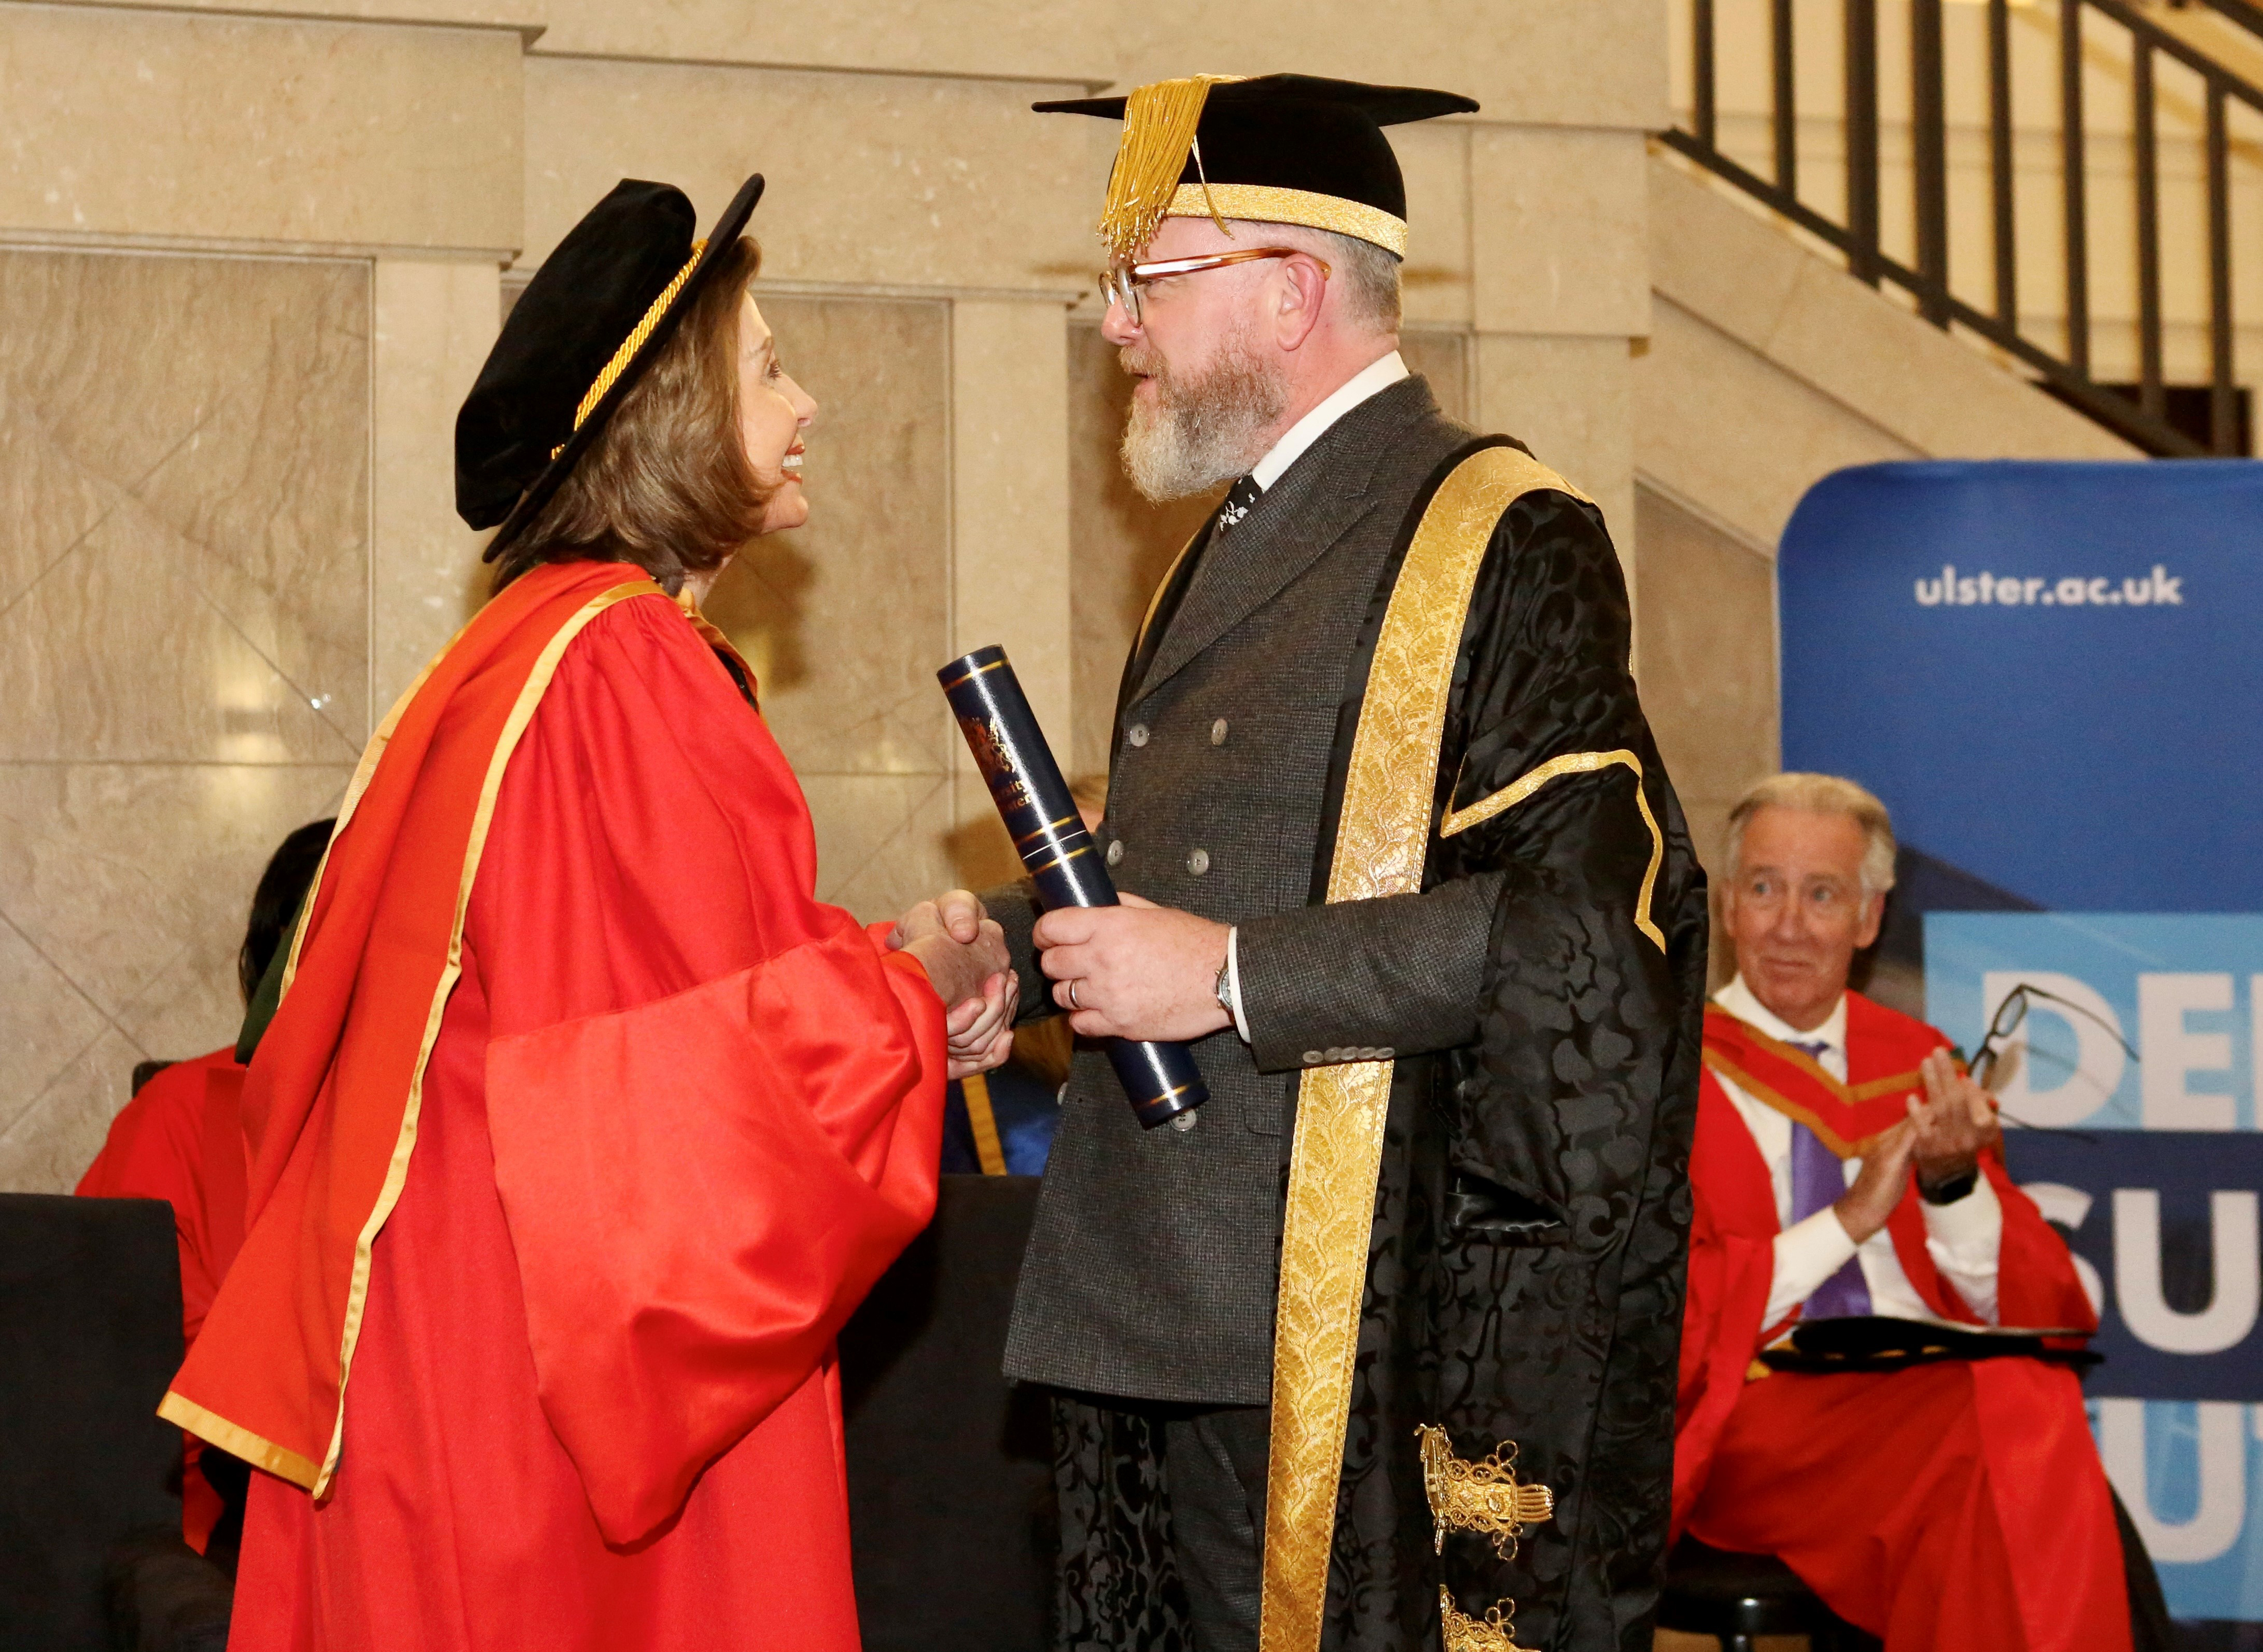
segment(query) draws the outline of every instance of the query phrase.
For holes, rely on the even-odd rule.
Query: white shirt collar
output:
[[[1410,374],[1399,351],[1394,350],[1356,373],[1291,428],[1254,468],[1251,476],[1259,489],[1267,489],[1334,424],[1354,408]]]
[[[1743,982],[1740,973],[1713,996],[1714,1004],[1770,1038],[1784,1043],[1825,1043],[1829,1054],[1845,1055],[1847,1011],[1843,992],[1827,1021],[1819,1027],[1808,1031],[1797,1030],[1768,1010]]]

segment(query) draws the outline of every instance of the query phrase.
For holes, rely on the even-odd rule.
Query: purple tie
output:
[[[1830,1207],[1847,1190],[1841,1161],[1809,1127],[1795,1120],[1790,1122],[1791,1220],[1796,1223]],[[1802,1308],[1802,1317],[1806,1320],[1867,1316],[1874,1310],[1858,1258],[1852,1258],[1813,1291]],[[1821,1041],[1795,1042],[1792,1046],[1819,1060],[1829,1046]]]

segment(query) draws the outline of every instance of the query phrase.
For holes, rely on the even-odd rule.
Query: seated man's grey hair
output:
[[[1866,846],[1859,876],[1865,896],[1880,896],[1894,887],[1897,846],[1886,805],[1865,788],[1843,777],[1814,773],[1789,772],[1771,776],[1749,789],[1732,809],[1729,818],[1727,862],[1731,879],[1739,876],[1744,829],[1750,819],[1762,808],[1779,807],[1815,813],[1840,815],[1855,820],[1865,832]]]

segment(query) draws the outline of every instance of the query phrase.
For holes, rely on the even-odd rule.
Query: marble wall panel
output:
[[[98,1144],[135,1060],[196,1055],[227,1040],[241,1014],[232,964],[253,885],[275,843],[290,829],[334,810],[367,729],[370,278],[365,263],[17,251],[0,252],[0,1188],[67,1189]]]
[[[763,712],[808,792],[819,829],[821,890],[869,920],[894,913],[901,891],[929,889],[952,820],[948,780],[956,739],[932,673],[949,656],[951,547],[951,307],[937,301],[814,298],[762,292],[756,292],[785,364],[821,406],[806,444],[811,521],[802,529],[756,541],[719,579],[707,610],[745,653],[758,676]]]
[[[1074,674],[1071,774],[1103,774],[1107,770],[1114,708],[1122,669],[1148,602],[1178,552],[1217,504],[1216,493],[1156,507],[1138,495],[1123,472],[1117,451],[1132,387],[1095,318],[1073,320],[1068,328],[1071,546]],[[1473,418],[1469,335],[1442,329],[1417,329],[1401,335],[1400,351],[1411,369],[1428,377],[1445,412],[1465,421]]]
[[[1071,624],[1074,644],[1073,732],[1066,767],[1071,776],[1106,773],[1116,697],[1124,661],[1148,602],[1178,552],[1216,506],[1217,493],[1155,507],[1137,494],[1124,473],[1117,452],[1132,382],[1118,367],[1116,351],[1095,322],[1069,324],[1069,366]]]
[[[521,242],[521,40],[517,29],[366,27],[302,19],[189,16],[140,8],[10,5],[0,37],[0,227],[69,236],[474,249],[505,256]]]
[[[790,72],[697,65],[536,58],[527,61],[527,234],[522,267],[537,263],[575,221],[623,176],[664,179],[682,186],[710,222],[749,172],[763,172],[768,190],[749,228],[764,246],[764,275],[775,280],[1081,292],[1095,263],[1091,229],[1105,177],[1105,157],[1092,148],[1096,123],[1030,113],[1032,98],[1076,95],[1081,86]]]
[[[25,499],[30,513],[0,521],[0,758],[331,761],[357,752],[367,728],[368,266],[360,263],[89,255],[0,250],[0,311],[13,322],[0,337],[10,493]]]

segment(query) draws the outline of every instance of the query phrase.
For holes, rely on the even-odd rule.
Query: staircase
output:
[[[2237,318],[2263,314],[2263,7],[2240,0],[1670,0],[1678,119],[1662,143],[1867,285],[2041,387],[2139,451],[2160,457],[2251,452],[2246,384],[2263,333]]]

